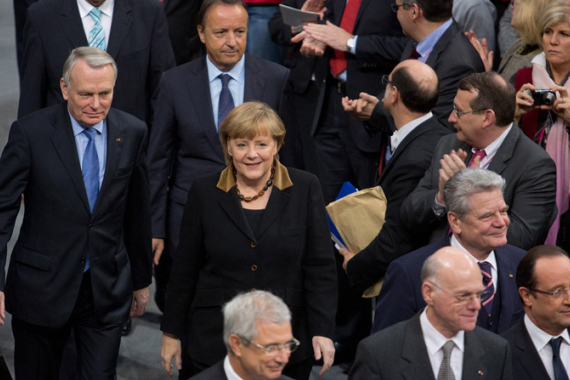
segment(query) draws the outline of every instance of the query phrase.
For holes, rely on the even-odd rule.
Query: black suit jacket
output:
[[[438,243],[427,246],[410,253],[392,262],[389,267],[377,303],[374,323],[372,331],[376,332],[408,319],[425,307],[425,302],[421,293],[421,269],[425,260],[439,249],[449,245],[449,238],[447,237]],[[500,298],[496,298],[496,302],[501,301],[498,319],[497,332],[501,333],[507,330],[523,317],[524,313],[518,293],[515,276],[518,264],[526,252],[514,246],[508,244],[495,250]],[[485,313],[484,307],[480,313]],[[481,327],[487,329],[487,326],[481,325]],[[479,325],[482,320],[478,320]]]
[[[354,363],[349,374],[349,380],[371,380],[382,379],[389,380],[402,379],[415,380],[420,379],[435,380],[431,364],[428,355],[420,324],[420,312],[411,319],[374,334],[360,342]],[[511,351],[507,342],[495,334],[476,327],[473,331],[465,331],[465,350],[463,360],[462,380],[508,380],[512,380]]]
[[[499,148],[488,169],[502,176],[506,181],[506,187],[504,191],[504,199],[509,208],[510,225],[507,234],[508,243],[524,249],[529,249],[543,243],[557,212],[555,200],[556,190],[556,170],[554,162],[546,152],[522,133],[517,125],[513,124],[512,128]],[[432,210],[439,184],[440,158],[454,150],[462,149],[469,154],[465,160],[466,166],[472,157],[471,146],[458,140],[455,134],[443,137],[436,148],[431,165],[414,191],[407,197],[402,206],[402,220],[409,225],[427,229],[431,236],[431,243],[439,241],[446,233],[448,228],[447,216],[438,217]]]
[[[92,214],[89,206],[66,102],[34,113],[12,124],[9,140],[0,159],[0,278],[0,290],[5,290],[7,310],[15,317],[35,325],[58,327],[67,322],[74,307],[82,278],[87,251],[89,252],[91,277],[96,312],[103,323],[110,324],[123,323],[127,318],[133,291],[148,286],[151,282],[151,258],[148,178],[145,159],[146,129],[143,122],[123,112],[111,109],[107,118],[108,141],[105,176]],[[25,214],[19,237],[12,253],[6,282],[4,287],[4,266],[6,258],[6,246],[12,232],[22,193],[25,197]]]
[[[188,198],[181,227],[181,238],[172,268],[165,311],[161,328],[165,332],[181,335],[186,327],[189,334],[189,354],[192,359],[211,366],[224,357],[226,350],[222,337],[223,321],[221,307],[238,293],[254,288],[270,291],[284,300],[292,312],[293,335],[301,341],[301,345],[291,358],[291,363],[309,357],[312,352],[311,337],[316,336],[333,337],[337,294],[335,261],[319,182],[313,175],[293,169],[288,170],[293,185],[279,190],[277,176],[259,226],[257,236],[252,232],[234,187],[227,192],[216,186],[221,174],[216,173],[194,181]]]
[[[504,338],[511,344],[513,365],[513,378],[519,380],[551,380],[534,345],[530,337],[523,319],[509,330],[501,335]]]
[[[190,378],[190,380],[228,380],[224,370],[223,364],[223,360],[222,360],[209,368]],[[294,380],[289,377],[282,375],[275,380]]]
[[[113,107],[131,114],[146,122],[150,122],[150,99],[159,83],[161,73],[175,65],[162,5],[157,0],[115,0],[110,36],[106,36],[108,43],[107,51],[114,59],[118,67],[118,75],[114,90]],[[60,86],[64,63],[73,48],[89,45],[80,17],[76,0],[42,0],[29,7],[24,36],[24,52],[18,118],[40,109],[63,101]]]
[[[188,192],[194,180],[201,176],[219,171],[225,167],[225,161],[216,127],[212,108],[206,61],[205,56],[175,68],[164,73],[157,96],[155,115],[149,145],[148,155],[152,205],[153,237],[162,239],[168,236],[176,248],[178,240],[182,210],[188,197]],[[256,100],[264,102],[278,111],[287,80],[288,70],[280,65],[246,54],[245,59],[245,79],[244,102]]]
[[[391,261],[417,248],[413,243],[419,240],[411,238],[417,232],[409,229],[402,222],[400,216],[401,205],[409,193],[413,191],[430,165],[435,147],[442,136],[450,132],[433,117],[431,117],[417,127],[400,143],[382,172],[376,184],[381,186],[387,198],[387,207],[385,217],[385,222],[376,238],[356,256],[348,262],[348,277],[351,285],[363,290],[382,278]]]
[[[454,130],[453,126],[448,122],[448,118],[453,108],[453,100],[456,94],[459,81],[468,75],[475,72],[484,72],[485,68],[478,53],[473,47],[455,21],[453,21],[451,25],[437,42],[425,63],[434,69],[439,81],[439,98],[436,106],[432,111],[441,123],[447,126],[450,130]],[[386,112],[381,101],[376,106],[369,122],[371,126],[378,128],[386,124]],[[401,60],[409,59],[415,47],[414,43],[410,41],[402,53]],[[379,49],[387,50],[386,46],[375,46]]]

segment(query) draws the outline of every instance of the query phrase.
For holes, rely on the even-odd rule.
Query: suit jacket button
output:
[[[251,266],[251,271],[256,272],[258,268],[257,265],[255,265],[255,264]]]
[[[256,248],[257,246],[257,244],[253,241],[251,241],[250,244],[251,248]]]

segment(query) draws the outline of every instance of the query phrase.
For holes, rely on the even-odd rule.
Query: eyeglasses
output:
[[[391,86],[392,82],[389,79],[389,75],[382,75],[382,76],[381,80],[382,84],[388,85],[389,83]]]
[[[487,110],[478,110],[462,111],[458,111],[455,106],[454,104],[453,106],[453,110],[458,118],[459,118],[465,114],[472,113],[480,113],[485,111]]]
[[[266,355],[276,355],[279,351],[283,350],[287,353],[291,353],[297,350],[300,344],[298,340],[294,338],[289,342],[282,345],[277,344],[273,344],[266,346],[257,343],[240,336],[241,339],[249,344],[251,344],[265,351]]]
[[[479,302],[483,298],[488,294],[488,290],[486,289],[476,293],[467,293],[459,295],[455,294],[452,292],[440,286],[433,282],[429,282],[433,285],[443,291],[454,297],[459,304],[467,304],[473,301],[473,299],[477,299]]]
[[[566,297],[570,291],[570,288],[560,288],[552,292],[548,292],[533,288],[528,288],[529,290],[534,291],[551,296],[554,299],[558,299],[562,297]]]
[[[391,8],[394,13],[397,13],[399,9],[399,7],[405,6],[405,4],[399,4],[393,3],[395,4],[391,4]]]

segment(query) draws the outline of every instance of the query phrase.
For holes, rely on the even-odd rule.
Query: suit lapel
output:
[[[76,145],[71,124],[70,117],[67,112],[67,103],[63,103],[60,107],[59,112],[55,113],[52,123],[54,130],[51,136],[51,140],[54,147],[69,175],[71,180],[81,199],[86,209],[90,214],[90,208],[84,183]]]
[[[513,153],[521,132],[519,127],[513,123],[511,130],[506,137],[493,158],[488,168],[490,170],[500,175],[505,169],[507,165],[508,160],[513,156]]]
[[[410,380],[424,379],[427,380],[435,380],[434,377],[432,367],[428,355],[420,323],[420,317],[422,310],[407,322],[402,351],[402,359],[409,364],[403,369],[403,378]]]
[[[367,7],[370,2],[371,4],[371,0],[362,0],[361,4],[358,11],[353,30],[353,33],[351,34],[355,34],[354,32],[357,28],[359,22]],[[380,6],[378,5],[377,5],[375,6]]]
[[[108,36],[108,43],[107,52],[116,60],[120,49],[131,27],[133,20],[129,14],[131,11],[131,7],[127,0],[116,0],[114,6],[112,23],[110,32],[110,36]]]
[[[216,128],[211,101],[210,85],[208,76],[208,72],[206,62],[206,56],[201,58],[201,63],[196,69],[189,73],[190,76],[187,81],[188,96],[190,97],[190,102],[195,108],[195,114],[198,118],[197,123],[204,133],[218,156],[220,163],[225,164],[225,161],[219,137]]]
[[[87,46],[88,44],[87,38],[83,26],[76,1],[70,0],[61,0],[60,24],[67,36],[71,41],[73,47],[82,46]]]
[[[94,214],[97,209],[102,199],[105,199],[105,194],[114,175],[117,168],[122,147],[125,140],[125,135],[120,123],[117,122],[115,112],[111,109],[107,117],[107,152],[105,172],[102,184],[94,209]]]
[[[463,363],[462,379],[467,380],[484,379],[481,375],[486,373],[487,369],[482,360],[485,355],[485,348],[479,338],[475,331],[465,331],[465,349]]]
[[[495,250],[495,256],[497,263],[498,280],[501,297],[500,314],[497,328],[505,331],[510,327],[515,310],[515,301],[518,300],[518,292],[514,275],[516,274],[516,264],[505,260],[509,253],[504,247],[500,247]],[[507,327],[503,329],[502,327]]]
[[[221,206],[236,226],[252,241],[257,241],[251,229],[248,221],[246,217],[234,187],[220,198],[219,202]]]
[[[258,64],[254,57],[250,55],[246,55],[245,60],[245,79],[244,102],[262,99],[264,98],[263,95],[266,84],[265,78],[261,76],[261,69]]]
[[[431,67],[433,67],[435,62],[437,61],[440,53],[446,49],[449,42],[455,35],[455,34],[459,32],[459,27],[453,20],[452,23],[449,27],[443,34],[437,42],[429,55],[429,56],[425,63]]]
[[[549,376],[540,358],[524,324],[522,319],[516,326],[515,344],[512,350],[517,350],[521,352],[520,354],[514,352],[513,356],[520,359],[517,364],[525,368],[526,371],[531,379],[549,379]]]
[[[269,200],[259,225],[259,237],[261,238],[269,226],[274,222],[290,200],[290,195],[289,193],[291,188],[286,189],[282,191],[274,186],[271,192]]]

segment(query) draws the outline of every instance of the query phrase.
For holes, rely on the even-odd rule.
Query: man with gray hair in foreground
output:
[[[448,180],[444,189],[444,199],[448,210],[447,216],[452,234],[445,237],[436,244],[429,245],[406,255],[392,262],[388,268],[383,286],[377,302],[373,332],[379,331],[396,323],[410,318],[426,305],[422,296],[420,274],[422,265],[427,258],[443,246],[451,246],[468,253],[474,263],[478,264],[483,275],[483,283],[491,292],[483,299],[477,322],[479,327],[501,334],[522,318],[523,312],[514,276],[518,263],[526,252],[507,243],[507,232],[510,222],[507,212],[508,208],[503,197],[503,190],[506,184],[502,177],[491,171],[478,168],[462,169]]]
[[[223,307],[224,321],[223,337],[228,353],[224,360],[195,376],[190,380],[209,380],[213,379],[242,380],[262,380],[266,379],[291,380],[290,378],[281,374],[289,359],[291,353],[297,349],[299,342],[292,336],[291,319],[291,314],[285,303],[278,297],[266,291],[257,290],[238,295]]]
[[[468,254],[457,248],[445,247],[436,252],[424,262],[421,272],[421,293],[427,307],[407,321],[400,323],[364,339],[359,345],[355,361],[349,376],[351,380],[399,379],[404,375],[410,379],[444,380],[485,378],[496,380],[512,378],[511,351],[507,341],[492,333],[476,326],[478,313],[481,308],[481,300],[486,289],[481,282],[481,273],[477,264]]]

